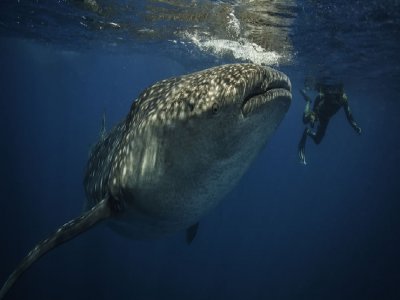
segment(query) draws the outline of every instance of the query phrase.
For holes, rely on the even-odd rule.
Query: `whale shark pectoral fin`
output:
[[[20,276],[35,262],[42,256],[54,248],[70,240],[89,229],[101,221],[110,217],[111,211],[108,205],[108,199],[104,199],[91,209],[80,216],[64,224],[54,233],[48,238],[37,244],[34,249],[29,252],[9,277],[3,286],[0,291],[0,300],[2,299]]]
[[[196,223],[188,228],[186,231],[186,242],[189,246],[191,244],[195,237],[197,233],[199,225],[198,221],[197,223]]]

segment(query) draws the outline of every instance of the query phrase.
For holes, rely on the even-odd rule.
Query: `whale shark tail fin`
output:
[[[21,262],[9,277],[3,286],[0,291],[0,300],[3,299],[6,294],[20,276],[35,262],[42,256],[54,248],[70,240],[89,229],[101,221],[110,217],[111,211],[108,205],[107,199],[102,199],[98,204],[77,218],[70,221],[61,226],[61,227],[48,238],[42,241],[35,246]]]

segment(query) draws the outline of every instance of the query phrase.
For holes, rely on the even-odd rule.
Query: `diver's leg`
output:
[[[309,107],[308,109],[306,104],[306,108],[303,114],[303,124],[306,125],[309,123],[313,123],[311,121],[311,114],[313,114],[309,111]]]
[[[298,153],[300,161],[302,164],[306,165],[305,154],[305,146],[308,133],[309,129],[307,128],[304,129],[304,130],[301,138],[298,145]]]
[[[300,90],[303,96],[306,101],[306,103],[303,115],[303,123],[306,124],[310,122],[311,122],[311,120],[312,112],[310,108],[311,104],[311,100],[309,96],[303,91],[305,90]]]
[[[318,125],[317,132],[315,133],[311,132],[311,131],[308,133],[315,143],[315,144],[319,145],[322,140],[325,134],[329,121],[330,120],[320,120],[319,124]]]

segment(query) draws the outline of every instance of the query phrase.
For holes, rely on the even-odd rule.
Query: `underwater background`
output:
[[[217,208],[201,219],[198,235],[190,246],[186,245],[183,232],[154,241],[134,241],[117,235],[103,223],[46,255],[22,276],[11,290],[6,299],[273,299],[400,299],[400,100],[400,1],[310,1],[173,1],[5,1],[0,3],[0,285],[4,282],[18,263],[36,244],[64,223],[80,214],[84,206],[83,176],[90,149],[99,137],[103,112],[109,129],[126,115],[132,102],[144,88],[159,80],[226,63],[249,61],[269,65],[286,73],[292,80],[293,100],[290,109],[270,142],[238,184]],[[349,125],[342,110],[332,118],[323,142],[317,146],[309,141],[306,148],[307,166],[300,164],[297,155],[297,145],[304,128],[302,117],[305,102],[299,92],[306,78],[331,78],[343,82],[354,117],[363,131],[359,137]]]

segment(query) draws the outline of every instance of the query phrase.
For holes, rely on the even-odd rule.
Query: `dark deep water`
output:
[[[191,247],[185,244],[183,233],[152,241],[132,241],[116,234],[102,224],[45,256],[17,282],[7,299],[302,299],[400,299],[400,176],[399,130],[400,126],[399,73],[400,2],[394,1],[355,1],[350,5],[343,1],[300,1],[287,7],[281,18],[293,17],[290,33],[292,57],[273,65],[290,76],[293,88],[293,101],[290,109],[271,141],[236,187],[218,207],[201,220],[199,232]],[[63,19],[66,27],[49,26],[48,32],[29,30],[37,20],[33,19],[17,30],[13,21],[18,16],[31,13],[34,2],[22,7],[12,1],[5,1],[0,16],[0,125],[1,131],[0,164],[0,285],[32,246],[66,221],[77,216],[83,208],[84,196],[82,181],[90,146],[98,139],[102,114],[106,112],[108,126],[112,126],[126,114],[132,101],[144,88],[158,80],[236,60],[228,55],[215,57],[189,47],[177,48],[165,46],[166,35],[148,44],[136,38],[131,48],[125,44],[108,49],[93,36],[93,47],[80,47],[91,38],[76,35],[76,28]],[[304,126],[301,121],[304,102],[297,90],[303,86],[304,77],[309,74],[339,76],[344,83],[353,113],[363,132],[358,137],[348,124],[342,110],[331,120],[326,136],[321,145],[307,144],[307,167],[298,162],[296,147]],[[58,15],[48,14],[51,25]],[[46,2],[38,3],[37,9],[45,9]],[[272,45],[269,50],[284,51]],[[67,5],[75,1],[65,1],[58,5]],[[110,42],[111,37],[106,36],[104,44]]]

